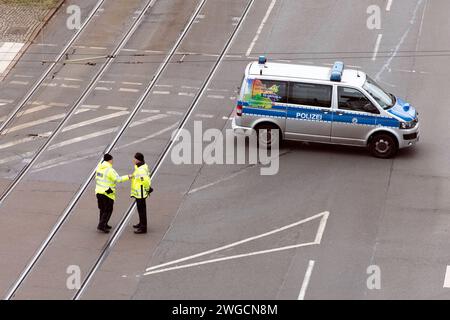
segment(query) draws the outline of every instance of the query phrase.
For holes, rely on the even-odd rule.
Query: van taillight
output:
[[[236,115],[238,116],[242,116],[243,108],[243,106],[241,102],[238,102],[236,109]]]

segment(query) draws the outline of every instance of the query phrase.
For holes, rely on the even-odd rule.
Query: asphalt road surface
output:
[[[381,9],[382,28],[373,30],[366,27],[367,9],[374,1],[340,0],[256,0],[219,68],[184,127],[192,132],[196,121],[200,121],[203,129],[216,128],[224,132],[230,128],[237,90],[246,65],[264,53],[269,60],[326,66],[340,60],[373,76],[390,91],[408,100],[420,112],[421,142],[414,148],[401,151],[394,160],[373,159],[364,149],[288,142],[282,145],[278,174],[270,176],[261,176],[261,164],[208,165],[204,164],[176,165],[167,156],[153,179],[155,191],[148,201],[149,233],[141,237],[132,233],[133,218],[90,283],[82,298],[95,299],[450,299],[450,291],[445,282],[447,266],[450,262],[450,197],[449,136],[448,125],[450,93],[447,89],[450,70],[449,2],[444,0],[412,0],[375,1]],[[124,121],[198,5],[199,1],[166,0],[156,3],[91,95],[0,208],[0,292],[7,291],[99,160],[103,151]],[[121,175],[132,172],[131,156],[137,151],[143,152],[150,166],[155,163],[207,77],[247,5],[247,0],[209,0],[142,108],[113,151],[116,169]],[[70,299],[75,292],[67,287],[68,266],[77,265],[85,276],[109,236],[96,232],[98,213],[92,183],[16,295],[17,299]],[[0,141],[0,181],[2,189],[13,179],[81,92],[100,64],[65,64],[26,108],[38,108],[17,118]],[[1,117],[6,116],[43,70],[38,60],[56,55],[73,33],[64,28],[65,12],[60,12],[45,29],[45,44],[34,44],[1,85]],[[76,43],[75,58],[106,56],[130,25],[146,1],[106,1],[104,8]],[[119,188],[111,225],[116,225],[131,202],[128,183]],[[373,269],[380,272],[380,289],[371,289],[368,285]],[[83,1],[83,13],[91,10],[95,1]]]

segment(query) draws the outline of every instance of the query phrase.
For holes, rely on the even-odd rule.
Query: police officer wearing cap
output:
[[[116,195],[116,185],[121,182],[128,181],[131,177],[130,175],[124,176],[119,176],[117,172],[113,168],[113,157],[109,154],[104,154],[103,161],[98,164],[95,177],[96,183],[95,191],[98,203],[98,207],[100,211],[100,217],[97,229],[102,232],[108,233],[111,228],[108,224],[113,211],[113,207]]]
[[[151,187],[150,171],[147,164],[145,163],[144,154],[137,152],[134,157],[133,162],[135,170],[131,177],[131,197],[135,198],[137,206],[139,217],[139,223],[133,226],[136,230],[135,231],[136,234],[143,234],[147,233],[147,220],[146,199],[153,190]]]

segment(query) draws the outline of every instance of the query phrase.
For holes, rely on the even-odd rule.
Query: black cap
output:
[[[109,154],[105,154],[103,158],[104,161],[109,161],[113,159],[113,157]]]
[[[134,158],[140,162],[144,162],[144,156],[143,154],[138,152],[138,153],[135,154]]]

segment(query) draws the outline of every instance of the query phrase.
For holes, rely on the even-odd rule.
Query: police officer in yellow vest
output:
[[[131,177],[131,197],[135,198],[137,206],[139,217],[139,224],[132,226],[136,228],[135,233],[138,234],[143,234],[147,233],[147,220],[146,203],[146,199],[152,190],[151,185],[150,171],[147,164],[145,162],[144,157],[142,153],[136,153],[134,157],[133,162],[135,166],[135,170]]]
[[[108,224],[110,218],[112,214],[116,193],[116,184],[121,182],[128,181],[131,177],[130,175],[124,176],[119,176],[112,166],[113,162],[113,157],[109,154],[105,154],[102,162],[97,166],[95,179],[96,181],[96,186],[95,191],[98,202],[98,207],[100,211],[100,217],[97,229],[107,234],[111,228]]]

